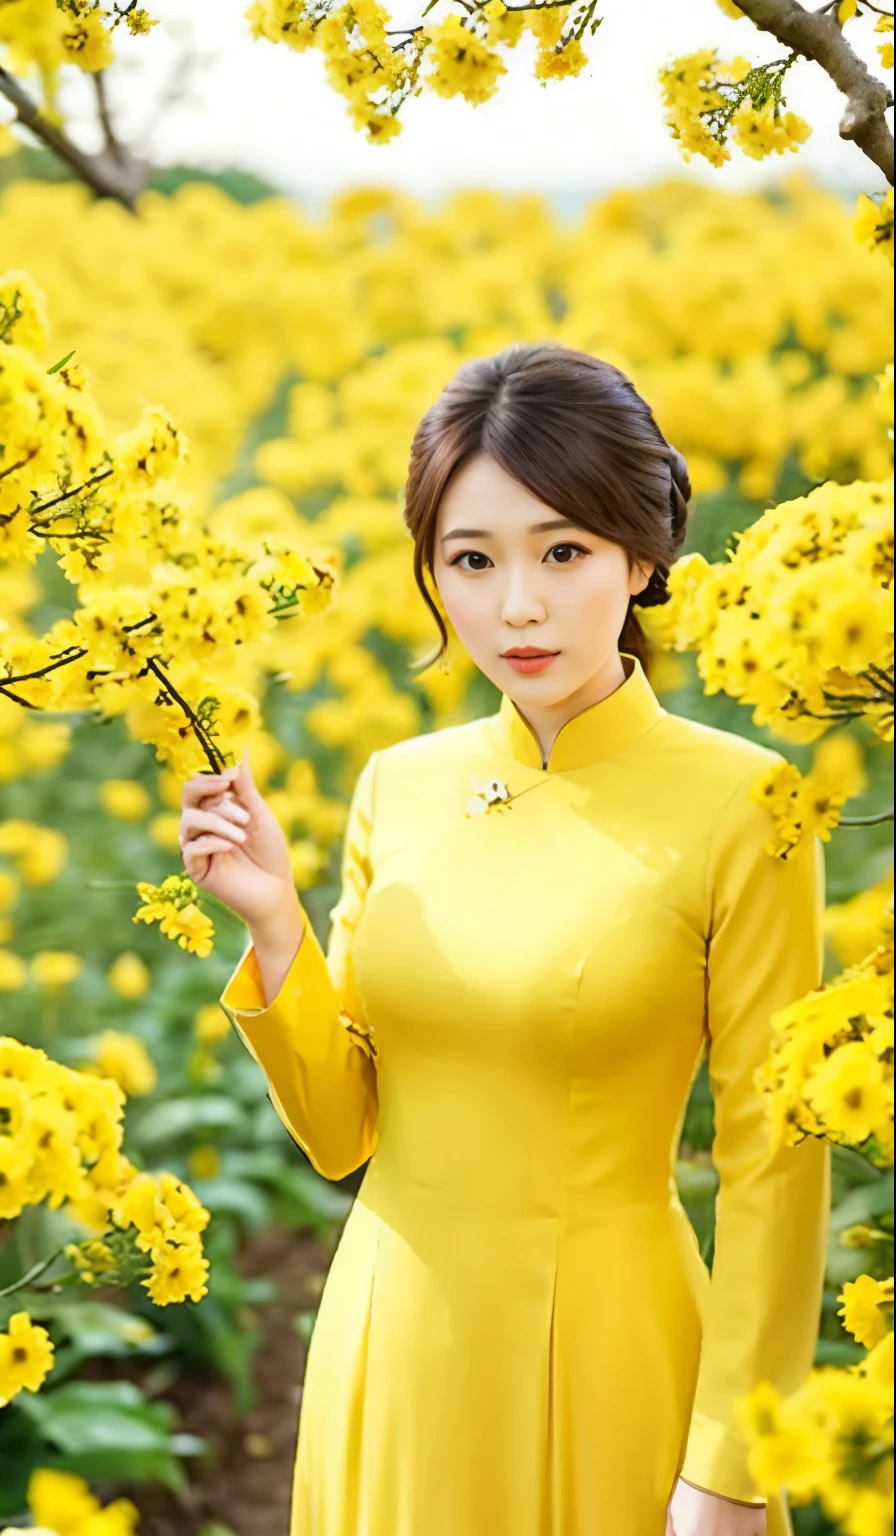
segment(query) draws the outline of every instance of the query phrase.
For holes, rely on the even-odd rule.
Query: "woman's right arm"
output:
[[[245,922],[251,939],[220,1000],[243,1042],[266,1074],[274,1109],[314,1166],[325,1178],[340,1179],[366,1161],[376,1146],[378,1101],[375,1053],[353,980],[350,943],[363,906],[370,875],[368,852],[373,815],[375,752],[360,774],[352,799],[344,841],[341,896],[331,915],[331,932],[326,958],[297,895],[282,830],[254,784],[245,758],[239,769],[220,776],[200,775],[185,786],[181,841],[186,872],[195,883],[225,901]]]

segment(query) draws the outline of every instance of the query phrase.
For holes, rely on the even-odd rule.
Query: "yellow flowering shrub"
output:
[[[774,1043],[771,1057],[758,1076],[758,1083],[769,1099],[774,1144],[794,1145],[809,1135],[821,1136],[837,1144],[865,1148],[872,1160],[887,1166],[893,1163],[893,1037],[894,1023],[893,902],[891,894],[878,918],[878,942],[868,955],[825,985],[778,1014],[773,1019]]]
[[[69,1243],[64,1250],[73,1274],[86,1283],[125,1284],[138,1279],[158,1306],[199,1298],[206,1293],[208,1264],[203,1255],[201,1235],[210,1217],[192,1192],[170,1173],[140,1173],[122,1153],[124,1090],[110,1074],[81,1073],[54,1061],[44,1052],[8,1037],[0,1037],[0,1220],[14,1220],[27,1208],[45,1203],[52,1210],[61,1208],[94,1231],[88,1243]],[[122,1071],[148,1070],[143,1058],[124,1058],[120,1042],[104,1040],[107,1061]]]

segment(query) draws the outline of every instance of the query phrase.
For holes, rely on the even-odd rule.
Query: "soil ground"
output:
[[[178,1497],[158,1488],[129,1496],[140,1509],[139,1536],[199,1536],[204,1527],[218,1525],[235,1536],[287,1536],[291,1487],[306,1346],[294,1327],[295,1313],[317,1306],[321,1279],[329,1267],[331,1252],[315,1239],[294,1231],[270,1230],[251,1240],[241,1256],[240,1269],[246,1275],[265,1274],[277,1282],[278,1300],[256,1311],[265,1335],[254,1359],[253,1375],[259,1393],[255,1408],[244,1417],[237,1416],[226,1384],[217,1375],[182,1377],[165,1397],[178,1411],[178,1429],[207,1439],[218,1450],[213,1464],[193,1472],[187,1493]]]

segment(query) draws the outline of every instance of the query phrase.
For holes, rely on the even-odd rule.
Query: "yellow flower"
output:
[[[217,1043],[227,1038],[231,1032],[230,1020],[218,1003],[205,1004],[197,1012],[194,1019],[194,1032],[197,1039],[207,1044]]]
[[[883,1067],[865,1041],[856,1041],[838,1047],[811,1076],[806,1088],[806,1099],[830,1130],[851,1144],[859,1145],[882,1125],[887,1112],[887,1100]],[[836,1005],[836,988],[831,995]]]
[[[52,1469],[41,1468],[32,1473],[28,1489],[28,1503],[36,1525],[63,1536],[135,1536],[140,1512],[129,1500],[121,1499],[103,1507],[80,1476]]]
[[[47,950],[40,952],[33,957],[31,963],[31,973],[34,980],[42,987],[50,991],[62,989],[80,976],[84,969],[84,960],[72,952]]]
[[[39,1325],[32,1324],[28,1312],[21,1312],[13,1315],[9,1320],[6,1333],[0,1334],[0,1405],[10,1400],[22,1390],[38,1392],[53,1364],[54,1348],[46,1330]]]
[[[124,779],[110,779],[101,783],[98,788],[98,795],[104,810],[113,817],[128,821],[139,821],[145,818],[152,806],[151,798],[145,788],[139,781]]]
[[[160,924],[162,933],[167,937],[174,939],[182,948],[203,958],[207,957],[212,951],[214,930],[213,924],[206,914],[201,911],[194,902],[181,909],[174,909],[164,916]]]
[[[749,99],[740,105],[733,115],[731,124],[733,140],[749,158],[761,159],[772,153],[782,154],[788,151],[795,151],[811,136],[812,128],[808,122],[793,112],[775,111],[775,104],[770,101],[759,109]]]
[[[133,952],[128,951],[119,955],[108,969],[106,979],[111,989],[119,996],[127,1000],[136,1000],[148,993],[151,983],[151,976],[148,968],[140,956]]]
[[[16,860],[19,875],[27,885],[41,885],[51,883],[64,867],[68,851],[68,844],[64,835],[52,828],[44,827],[23,819],[13,819],[0,823],[0,854],[8,854]]]
[[[31,1156],[24,1151],[21,1141],[3,1135],[0,1139],[0,1220],[11,1220],[19,1215],[31,1199]]]
[[[167,1245],[155,1253],[152,1274],[142,1282],[153,1302],[158,1306],[180,1303],[189,1298],[198,1302],[208,1291],[207,1279],[209,1268],[208,1260],[204,1258],[197,1242],[175,1246]]]
[[[425,83],[442,96],[449,97],[460,94],[473,104],[485,102],[496,92],[499,76],[507,73],[506,67],[498,54],[489,48],[468,28],[464,26],[461,17],[451,13],[442,24],[428,28],[432,41],[427,55],[434,68],[425,78]]]
[[[141,1096],[152,1092],[157,1082],[157,1071],[143,1041],[134,1035],[110,1030],[100,1035],[97,1045],[95,1063],[101,1073],[117,1082],[128,1096]]]
[[[220,1171],[221,1163],[220,1157],[216,1148],[209,1143],[195,1147],[189,1155],[188,1162],[190,1174],[197,1179],[209,1179],[217,1177]]]
[[[889,69],[894,69],[894,44],[891,40],[878,45],[878,50],[882,68]],[[881,33],[892,33],[894,29],[894,17],[890,15],[883,15],[878,19],[874,31]]]
[[[857,202],[854,221],[854,231],[856,239],[871,250],[881,250],[893,265],[894,261],[894,190],[891,186],[879,201],[860,192]]]
[[[154,26],[160,24],[157,20],[152,18],[144,8],[140,8],[126,12],[126,22],[130,33],[134,36],[146,35]]]
[[[894,1287],[892,1278],[885,1282],[878,1281],[867,1275],[860,1275],[856,1281],[846,1283],[838,1298],[842,1304],[837,1313],[843,1320],[845,1329],[851,1333],[857,1342],[872,1350],[892,1328],[892,1314]]]
[[[0,948],[0,991],[19,991],[27,984],[28,974],[28,967],[22,959],[9,951]]]
[[[858,10],[858,0],[841,0],[838,6],[837,17],[838,21],[841,26],[856,15]]]
[[[97,72],[109,66],[114,61],[114,51],[110,37],[99,12],[81,13],[60,36],[66,61],[75,64],[86,72]]]

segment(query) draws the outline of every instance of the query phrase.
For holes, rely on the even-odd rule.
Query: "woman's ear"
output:
[[[636,596],[645,590],[656,568],[655,563],[647,563],[635,562],[631,569],[629,586],[631,595]]]

